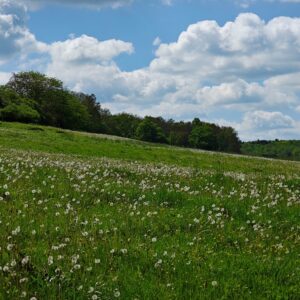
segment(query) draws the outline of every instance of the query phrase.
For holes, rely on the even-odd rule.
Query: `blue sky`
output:
[[[300,0],[244,0],[154,0],[150,1],[136,0],[89,0],[85,1],[57,0],[0,0],[0,83],[5,83],[12,72],[34,69],[62,79],[68,87],[80,91],[96,94],[101,103],[115,112],[126,111],[141,115],[161,115],[167,118],[188,120],[197,117],[210,121],[235,127],[244,141],[259,138],[300,138]]]

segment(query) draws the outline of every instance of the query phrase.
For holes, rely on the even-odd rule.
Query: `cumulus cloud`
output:
[[[43,43],[37,41],[35,37],[29,30],[26,26],[26,9],[23,5],[13,1],[5,0],[0,0],[0,64],[4,64],[10,59],[17,57],[23,59],[29,54],[37,52],[43,52],[47,50],[47,46]]]
[[[151,64],[150,68],[154,71],[162,71],[171,70],[177,74],[189,74],[193,75],[197,74],[199,79],[210,78],[218,80],[220,76],[225,80],[234,77],[238,77],[250,80],[289,72],[299,70],[300,64],[299,60],[300,50],[300,19],[294,19],[286,17],[282,17],[276,18],[267,23],[260,19],[256,14],[240,14],[234,22],[228,22],[222,28],[214,21],[203,21],[189,26],[187,30],[180,34],[177,42],[169,44],[161,44],[156,53],[157,57]],[[289,55],[286,55],[287,51],[289,51]]]
[[[124,41],[112,39],[113,40],[100,41],[95,38],[85,35],[76,38],[72,38],[62,42],[57,42],[49,45],[49,52],[51,61],[47,67],[47,73],[60,78],[64,79],[67,84],[72,88],[79,91],[85,90],[96,91],[101,94],[111,98],[120,90],[120,81],[121,71],[113,59],[123,53],[128,54],[133,53],[134,49],[133,44]]]
[[[269,130],[276,129],[293,128],[294,126],[295,121],[290,117],[280,112],[255,111],[253,112],[249,112],[245,114],[242,124],[243,129],[246,130]]]
[[[289,116],[284,114],[281,112],[255,111],[246,113],[241,123],[235,125],[239,132],[241,136],[245,140],[254,140],[254,133],[261,139],[270,139],[283,138],[288,139],[299,138],[300,122],[293,119]]]
[[[81,37],[76,38],[72,38],[62,42],[56,42],[52,44],[49,48],[50,53],[53,61],[68,64],[76,64],[103,63],[111,61],[113,58],[118,56],[122,53],[133,53],[134,49],[132,44],[119,40],[111,39],[113,40],[100,41],[95,38],[86,35],[82,35]]]

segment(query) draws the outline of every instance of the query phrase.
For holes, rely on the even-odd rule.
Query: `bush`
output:
[[[29,123],[36,123],[40,120],[40,116],[38,112],[29,106],[25,104],[22,104],[18,105],[14,103],[12,103],[1,109],[0,110],[0,116],[3,121],[13,121]]]

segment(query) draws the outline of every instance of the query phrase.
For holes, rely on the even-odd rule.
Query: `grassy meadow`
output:
[[[279,161],[181,149],[98,135],[66,131],[55,128],[13,123],[0,123],[0,299],[140,299],[300,299],[300,162]]]

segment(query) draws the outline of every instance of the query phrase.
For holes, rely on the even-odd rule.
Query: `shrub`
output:
[[[40,116],[38,112],[29,106],[25,104],[22,104],[18,105],[14,103],[12,103],[1,109],[0,110],[0,116],[2,120],[7,121],[13,121],[31,123],[36,123],[40,120]]]

